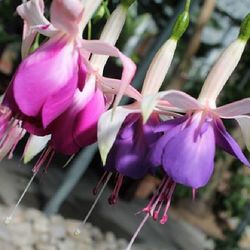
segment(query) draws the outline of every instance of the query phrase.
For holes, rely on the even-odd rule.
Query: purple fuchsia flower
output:
[[[211,177],[214,167],[214,161],[216,145],[237,158],[244,164],[250,167],[250,164],[237,143],[226,130],[221,119],[236,119],[239,123],[243,131],[243,135],[250,131],[246,124],[250,119],[249,112],[250,114],[250,98],[243,99],[220,107],[216,107],[216,100],[223,87],[237,65],[240,59],[250,35],[249,23],[250,21],[250,15],[248,15],[243,22],[240,33],[239,38],[226,49],[216,63],[208,75],[206,79],[198,99],[197,100],[183,92],[173,90],[160,92],[154,95],[145,97],[141,104],[145,122],[154,109],[164,112],[170,111],[183,116],[160,122],[155,128],[155,132],[162,132],[161,136],[151,148],[150,156],[151,162],[155,167],[162,166],[165,176],[160,186],[149,203],[143,210],[147,214],[132,239],[127,249],[129,250],[140,230],[150,216],[157,221],[161,213],[160,224],[167,223],[168,217],[167,213],[170,206],[171,200],[176,184],[181,184],[192,188],[194,192],[197,189],[206,185]]]
[[[142,97],[158,92],[171,64],[178,41],[188,26],[189,20],[189,16],[188,12],[189,6],[186,6],[185,10],[180,16],[177,21],[170,39],[166,41],[154,58],[148,70],[145,80],[143,84],[142,95],[140,99],[136,102],[130,105],[117,107],[115,115],[111,110],[103,114],[98,124],[98,144],[102,160],[106,171],[119,174],[118,180],[121,180],[125,176],[135,179],[141,178],[152,170],[150,162],[147,156],[148,155],[150,146],[159,138],[160,133],[154,133],[155,128],[160,121],[159,114],[157,111],[149,115],[148,118],[147,123],[143,124],[143,119],[140,107]],[[113,204],[117,199],[119,188],[122,184],[118,181],[114,191],[109,200]],[[156,76],[158,80],[152,85]]]
[[[139,179],[152,170],[149,159],[147,157],[150,147],[159,137],[161,133],[155,133],[154,129],[159,122],[159,114],[157,111],[149,115],[147,122],[144,124],[140,108],[142,96],[154,93],[157,93],[169,69],[178,41],[188,26],[189,19],[188,8],[186,8],[177,21],[170,39],[166,41],[154,58],[148,70],[143,86],[142,94],[137,97],[135,102],[129,105],[116,107],[115,111],[111,109],[102,115],[98,123],[98,144],[101,157],[104,166],[105,172],[96,186],[93,191],[97,196],[91,208],[80,226],[75,232],[76,236],[80,234],[80,229],[87,221],[112,175],[116,175],[116,184],[114,189],[108,200],[110,204],[115,204],[118,198],[119,191],[122,185],[124,176],[134,179]],[[152,87],[152,80],[158,77],[157,83]]]
[[[165,224],[168,219],[168,210],[170,206],[173,193],[177,183],[191,187],[195,196],[195,189],[199,188],[207,184],[213,172],[214,164],[215,149],[216,145],[237,158],[244,164],[250,167],[250,164],[242,152],[239,146],[226,130],[221,119],[236,119],[239,123],[244,135],[245,139],[249,140],[249,130],[250,112],[250,98],[248,98],[216,108],[216,100],[223,87],[237,65],[240,59],[250,35],[250,14],[243,21],[238,39],[229,46],[223,53],[210,72],[206,79],[198,99],[197,100],[183,92],[173,90],[160,92],[152,95],[144,96],[141,105],[144,122],[149,118],[152,112],[173,112],[172,119],[160,122],[155,128],[156,133],[161,132],[162,134],[151,148],[150,156],[151,162],[155,167],[162,166],[165,177],[148,204],[142,211],[146,213],[145,217],[137,229],[126,249],[130,250],[136,238],[146,221],[151,217],[155,220],[158,220],[160,215],[160,223]]]

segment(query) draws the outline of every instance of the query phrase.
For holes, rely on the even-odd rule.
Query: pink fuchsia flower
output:
[[[23,120],[31,118],[36,120],[41,123],[41,127],[45,129],[48,125],[68,108],[72,101],[77,87],[82,91],[86,76],[86,71],[96,74],[97,78],[109,87],[110,85],[110,79],[106,79],[96,73],[96,70],[88,61],[90,53],[94,53],[112,56],[121,58],[124,68],[121,80],[117,83],[121,83],[118,89],[116,102],[118,102],[133,77],[135,70],[135,65],[117,49],[111,45],[100,41],[89,41],[81,39],[82,33],[82,23],[84,7],[80,0],[68,1],[53,0],[51,7],[51,24],[42,15],[41,2],[37,0],[33,0],[25,3],[18,7],[17,11],[24,19],[30,28],[50,37],[50,39],[34,52],[25,58],[20,65],[13,80],[13,93],[15,102],[22,116]]]
[[[96,69],[98,75],[90,69],[87,79],[82,90],[76,89],[74,96],[73,101],[69,107],[56,119],[48,126],[47,131],[52,134],[50,145],[54,148],[55,151],[69,155],[74,154],[84,147],[96,141],[97,137],[97,122],[102,113],[110,106],[110,99],[113,100],[113,96],[119,92],[119,84],[121,80],[111,79],[102,77],[103,71],[108,58],[107,56],[99,55],[93,55],[89,63]],[[127,10],[128,6],[124,6],[120,4],[110,17],[102,32],[100,40],[112,45],[116,42],[121,31],[126,18]],[[125,94],[139,98],[140,96],[138,92],[130,86],[126,89]]]

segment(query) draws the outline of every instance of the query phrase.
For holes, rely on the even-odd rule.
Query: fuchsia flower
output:
[[[88,61],[90,53],[95,53],[118,57],[121,59],[124,67],[122,78],[118,87],[118,94],[116,102],[118,102],[134,75],[135,67],[131,60],[120,53],[118,49],[104,42],[98,41],[88,41],[82,39],[82,21],[84,17],[84,6],[80,0],[67,1],[53,0],[51,7],[51,24],[42,14],[41,1],[33,0],[20,5],[17,9],[18,12],[29,25],[31,30],[35,30],[51,38],[34,52],[25,58],[20,65],[13,80],[13,94],[15,102],[22,116],[23,120],[31,118],[37,121],[36,125],[40,122],[42,128],[46,129],[50,123],[66,110],[72,103],[76,89],[82,91],[84,86],[87,72],[94,74],[96,70]],[[107,83],[110,88],[109,81],[97,74],[98,80]],[[24,47],[27,47],[26,40],[24,40]]]
[[[112,14],[101,36],[101,40],[92,41],[82,40],[81,34],[84,27],[87,23],[86,18],[82,20],[83,9],[81,1],[53,0],[51,10],[51,23],[43,16],[42,11],[43,2],[38,0],[32,0],[21,5],[18,9],[19,14],[25,19],[25,28],[30,27],[29,32],[24,32],[28,37],[24,41],[23,52],[28,51],[34,37],[33,31],[37,31],[50,37],[42,46],[23,60],[6,95],[5,104],[21,117],[24,127],[31,133],[39,136],[32,135],[29,139],[24,152],[24,162],[28,161],[43,149],[41,156],[33,169],[34,173],[26,188],[11,214],[4,221],[9,224],[26,191],[32,182],[41,166],[48,159],[47,168],[53,156],[55,151],[70,155],[74,154],[82,148],[96,141],[97,133],[97,122],[100,116],[111,104],[114,99],[114,107],[118,105],[123,93],[136,99],[141,96],[133,87],[129,85],[135,72],[135,64],[112,45],[116,42],[123,26],[129,5],[121,4]],[[124,65],[121,80],[102,77],[104,67],[109,56],[119,57]],[[91,17],[101,0],[85,2],[85,8],[87,19]],[[51,135],[43,137],[46,133]],[[43,150],[48,142],[48,147]],[[94,56],[92,53],[100,54]],[[30,76],[27,71],[31,72]]]
[[[157,112],[149,115],[147,123],[143,125],[143,119],[140,108],[141,104],[141,99],[149,94],[157,93],[171,64],[178,41],[186,29],[189,21],[188,8],[187,6],[185,10],[179,17],[173,30],[173,33],[171,37],[162,47],[156,55],[149,68],[143,85],[142,94],[141,98],[136,102],[130,105],[117,107],[115,115],[113,116],[112,111],[108,111],[101,116],[98,125],[98,144],[102,160],[106,171],[113,173],[118,173],[120,177],[114,190],[109,200],[113,205],[117,199],[121,185],[120,180],[125,176],[135,179],[142,178],[146,174],[153,171],[151,162],[148,156],[151,145],[158,139],[161,133],[155,133],[154,129],[160,121],[159,113]],[[154,82],[155,77],[157,77],[158,81]],[[107,176],[106,172],[103,176]]]
[[[32,134],[42,136],[52,134],[52,146],[56,151],[67,154],[74,154],[82,147],[88,145],[96,140],[96,122],[103,111],[112,103],[114,95],[117,95],[113,106],[118,104],[123,94],[135,97],[139,94],[129,85],[135,72],[135,64],[112,45],[116,41],[121,30],[118,22],[113,36],[109,33],[103,35],[102,40],[88,41],[82,39],[82,31],[91,15],[99,5],[100,1],[93,3],[89,0],[85,5],[79,0],[69,1],[53,0],[51,6],[51,24],[43,15],[44,4],[42,0],[31,0],[19,6],[16,10],[24,20],[24,27],[22,52],[24,59],[21,63],[7,91],[3,104],[11,109],[12,113],[21,120],[24,128]],[[119,57],[123,64],[123,72],[120,80],[103,77],[102,72],[108,57],[109,56]],[[48,41],[32,53],[27,55],[37,32],[49,37]],[[93,104],[99,107],[96,113],[91,111]],[[84,12],[85,8],[88,13],[85,18]],[[117,14],[124,12],[122,8]],[[122,16],[121,23],[126,19]],[[118,21],[118,16],[112,21]],[[62,123],[63,118],[68,120]],[[109,26],[114,27],[113,22]],[[100,55],[95,57],[95,53]]]
[[[152,164],[156,167],[162,166],[165,174],[163,181],[149,203],[143,210],[146,214],[144,219],[133,236],[126,250],[130,249],[136,237],[143,225],[151,215],[156,221],[161,213],[160,223],[163,224],[167,222],[168,218],[167,214],[175,187],[177,183],[192,187],[194,190],[207,184],[213,172],[214,164],[215,146],[218,145],[223,149],[236,157],[244,164],[250,167],[250,164],[242,152],[239,146],[226,130],[221,119],[237,119],[243,130],[243,135],[247,135],[246,140],[249,140],[249,126],[250,117],[246,115],[250,113],[250,98],[248,98],[216,108],[216,99],[226,82],[237,65],[239,61],[250,35],[249,28],[250,15],[248,15],[242,25],[241,31],[238,39],[227,48],[209,74],[205,82],[198,100],[180,91],[169,91],[154,93],[155,87],[155,79],[158,80],[157,75],[148,83],[152,88],[146,87],[148,97],[143,91],[143,98],[141,105],[144,121],[151,120],[152,112],[162,114],[172,113],[172,117],[168,115],[169,120],[161,122],[154,127],[153,132],[159,137],[154,144],[148,145],[150,158],[149,165]],[[116,153],[123,144],[119,143],[120,137],[125,134],[124,140],[127,134],[131,136],[133,130],[130,122],[126,128],[122,127],[115,142],[114,147],[109,153],[113,153],[112,158],[117,157],[115,162],[119,162],[133,157],[134,150],[129,150],[129,155],[122,155]],[[100,150],[104,160],[111,143],[107,138],[103,143],[102,139],[110,135],[108,129],[101,131],[105,127],[101,117],[100,124],[101,141]],[[134,172],[129,168],[134,165],[129,162],[124,168],[129,171],[129,176],[137,175],[138,166],[134,168]],[[160,61],[158,57],[158,69],[164,65],[164,61]],[[124,170],[119,168],[118,163],[115,170],[119,173]],[[148,73],[152,73],[151,68]],[[147,91],[151,88],[151,93]],[[158,133],[163,133],[160,137]],[[142,154],[138,153],[138,157]]]
[[[156,133],[162,132],[163,134],[151,148],[150,156],[151,162],[156,167],[162,166],[165,175],[160,186],[149,203],[143,210],[147,214],[131,240],[127,250],[131,248],[132,244],[143,225],[151,215],[156,221],[161,213],[163,213],[159,223],[163,224],[167,222],[168,218],[167,214],[175,187],[177,183],[190,187],[194,190],[207,184],[213,172],[214,166],[215,149],[216,145],[237,158],[244,164],[250,167],[250,163],[241,151],[240,147],[237,143],[226,130],[221,119],[237,119],[243,130],[243,136],[250,132],[245,123],[250,121],[250,103],[250,98],[244,99],[216,108],[216,99],[228,79],[237,65],[243,52],[250,35],[249,28],[250,15],[248,15],[243,22],[239,38],[226,49],[212,69],[206,79],[198,99],[197,100],[183,92],[174,90],[161,92],[154,95],[145,97],[142,103],[142,111],[146,120],[154,109],[163,112],[173,112],[184,116],[161,122],[154,128]]]

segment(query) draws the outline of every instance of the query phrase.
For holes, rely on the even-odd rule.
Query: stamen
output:
[[[101,178],[98,182],[97,184],[92,191],[95,196],[97,194],[99,190],[101,185],[105,183],[106,179],[106,177],[107,177],[109,172],[107,171],[105,171]]]
[[[192,200],[194,201],[196,197],[196,189],[194,187],[192,190]]]
[[[164,179],[161,183],[157,190],[155,192],[153,196],[147,206],[148,207],[145,207],[142,211],[147,213],[148,211],[149,213],[155,200],[158,196],[160,194],[160,190],[161,190],[165,183],[166,179]]]
[[[13,158],[13,154],[19,141],[21,140],[24,135],[25,131],[24,129],[21,129],[14,142],[12,146],[11,147],[8,157],[8,159],[12,159]]]
[[[160,221],[160,224],[165,224],[167,222],[168,218],[168,217],[167,213],[170,206],[172,197],[176,184],[174,183],[173,183],[168,193],[167,198],[167,203],[165,209],[163,213],[163,215]]]
[[[143,220],[140,224],[133,236],[130,241],[128,246],[127,246],[126,250],[130,250],[136,238],[144,225],[148,219],[150,215],[149,213],[147,214],[146,214]]]
[[[7,225],[12,221],[13,217],[14,216],[16,212],[18,207],[27,191],[31,185],[34,179],[38,172],[34,172],[34,173],[27,185],[19,199],[14,208],[9,216],[5,218],[4,223]]]
[[[123,175],[119,174],[117,180],[115,187],[112,193],[108,199],[109,204],[112,205],[116,204],[118,198],[119,192],[123,182],[123,177],[124,179]]]
[[[86,216],[77,229],[75,230],[74,234],[75,236],[79,236],[81,232],[81,228],[85,225],[87,221],[94,209],[101,196],[109,181],[112,175],[112,173],[108,173],[108,175],[105,182],[97,196],[94,202],[91,207]]]
[[[63,166],[62,168],[66,168],[71,162],[74,158],[75,156],[75,154],[74,154],[71,156],[70,157],[67,161]]]

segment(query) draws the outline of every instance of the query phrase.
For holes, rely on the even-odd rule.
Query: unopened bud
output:
[[[239,36],[239,39],[245,41],[247,41],[250,37],[250,12],[244,19],[241,25]]]

